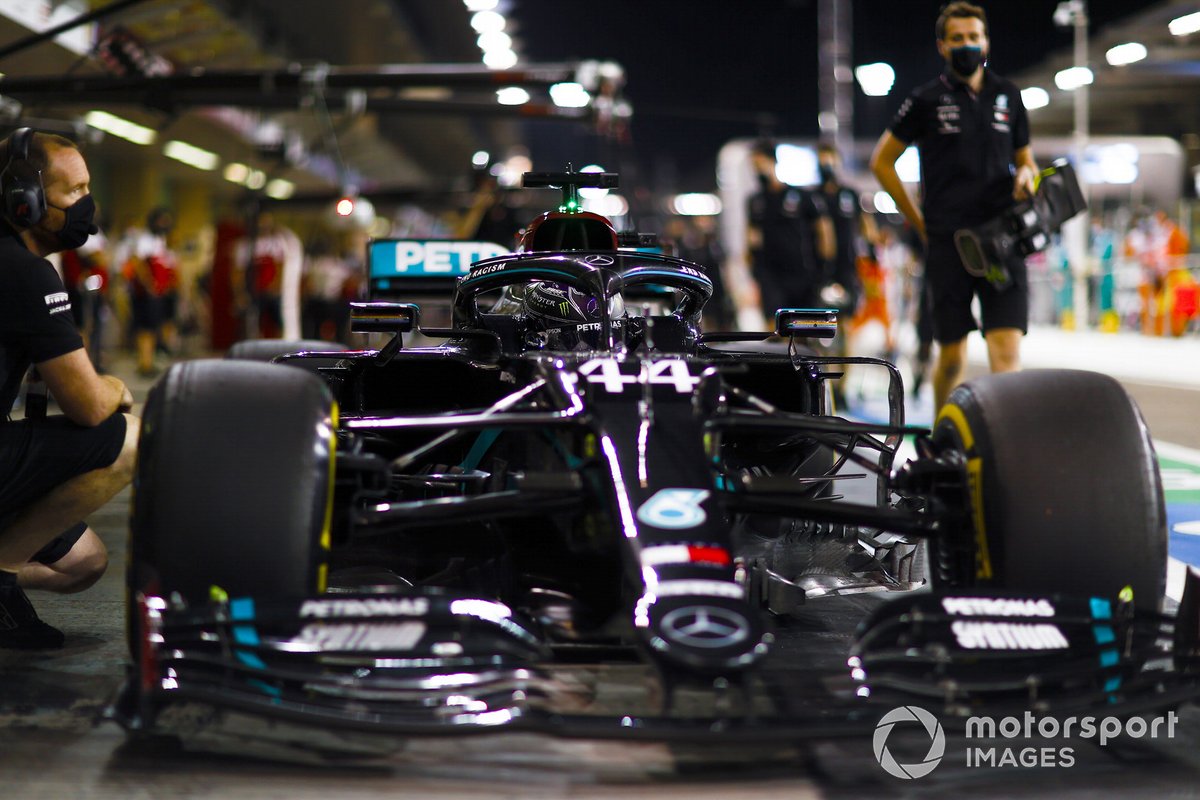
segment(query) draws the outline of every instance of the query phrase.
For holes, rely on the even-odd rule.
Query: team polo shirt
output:
[[[922,207],[928,232],[942,235],[988,221],[1012,205],[1014,153],[1030,143],[1028,119],[1017,85],[985,69],[983,88],[979,96],[955,76],[945,73],[914,91],[901,106],[890,127],[892,135],[905,144],[916,144],[920,158],[923,195]]]
[[[30,252],[14,230],[0,221],[0,415],[8,414],[20,389],[20,385],[30,365],[42,362],[82,348],[83,343],[72,317],[70,302],[61,279],[50,262]]]
[[[816,193],[792,186],[784,186],[778,192],[766,188],[750,198],[749,215],[750,224],[760,229],[762,235],[761,258],[766,266],[791,272],[815,268],[816,253],[812,223],[826,213],[823,199]]]
[[[831,192],[823,186],[820,189],[832,220],[836,243],[836,251],[834,267],[834,278],[856,278],[856,263],[857,257],[856,236],[860,226],[861,211],[857,192],[850,188],[838,185]]]

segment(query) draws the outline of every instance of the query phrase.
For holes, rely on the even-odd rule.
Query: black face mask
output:
[[[827,164],[822,164],[818,167],[820,178],[822,183],[827,183],[836,182],[836,173],[833,167]]]
[[[984,61],[982,48],[975,46],[963,46],[950,50],[952,69],[959,75],[963,77],[971,77]]]
[[[54,233],[65,250],[75,249],[83,245],[91,235],[97,233],[99,229],[93,222],[96,208],[92,197],[89,193],[69,207],[63,208],[56,206],[50,205],[64,212],[65,220],[62,228]]]

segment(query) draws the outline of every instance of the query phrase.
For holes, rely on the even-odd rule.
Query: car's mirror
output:
[[[802,337],[830,339],[836,335],[837,329],[838,313],[836,309],[806,309],[785,308],[777,310],[775,322],[775,331],[777,335],[785,337]]]
[[[419,310],[417,305],[385,302],[351,302],[351,331],[362,333],[380,332],[385,333],[405,333],[416,329]]]

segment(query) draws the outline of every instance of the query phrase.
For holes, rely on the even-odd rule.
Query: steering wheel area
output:
[[[458,281],[453,300],[453,324],[455,328],[486,328],[484,313],[478,300],[485,294],[505,287],[539,281],[548,281],[569,287],[597,300],[600,316],[600,341],[613,345],[614,321],[607,311],[609,298],[636,288],[664,287],[678,292],[678,300],[670,314],[695,323],[713,291],[713,283],[698,266],[684,260],[656,253],[597,251],[581,251],[568,254],[544,252],[510,254],[480,261],[473,265],[470,273]]]

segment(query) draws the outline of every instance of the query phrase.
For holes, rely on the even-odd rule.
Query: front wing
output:
[[[295,601],[257,602],[250,598],[216,601],[201,608],[172,608],[160,597],[138,597],[143,622],[138,661],[108,715],[131,730],[173,735],[209,750],[246,738],[266,747],[267,755],[298,749],[339,757],[381,755],[409,737],[519,731],[567,737],[781,743],[870,733],[885,712],[898,705],[923,704],[950,725],[971,715],[1066,714],[1102,709],[1106,715],[1127,715],[1175,706],[1199,696],[1200,578],[1190,573],[1177,616],[1138,611],[1125,599],[1038,596],[993,592],[920,592],[881,602],[860,621],[849,646],[821,635],[815,617],[777,631],[773,655],[756,669],[715,676],[663,670],[622,645],[566,645],[547,642],[536,625],[495,601],[428,590],[401,594],[332,594]],[[852,625],[864,601],[824,600],[828,627]]]

